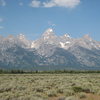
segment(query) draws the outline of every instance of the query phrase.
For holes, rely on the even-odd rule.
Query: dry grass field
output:
[[[83,73],[75,74],[65,73],[67,74],[0,74],[0,100],[100,100],[100,74],[98,73],[91,73],[87,74]]]

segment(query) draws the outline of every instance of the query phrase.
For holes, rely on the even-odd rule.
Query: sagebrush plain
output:
[[[80,73],[72,74],[68,73],[65,73],[61,74],[0,74],[0,100],[100,100],[100,73]]]

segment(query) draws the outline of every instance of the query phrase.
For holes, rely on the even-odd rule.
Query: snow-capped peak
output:
[[[50,32],[49,33],[54,31],[52,30],[54,29],[50,28],[46,30],[46,32]]]
[[[71,38],[69,34],[66,33],[64,36],[64,37],[69,38]]]
[[[25,39],[25,37],[22,33],[18,35],[18,38],[21,40]]]
[[[46,30],[42,36],[44,40],[48,40],[47,39],[55,37],[55,36],[54,32],[52,28],[50,28]]]
[[[90,34],[87,34],[83,36],[83,40],[84,39],[91,41],[92,41],[92,38],[88,35]]]
[[[51,29],[48,29],[48,32],[53,32],[53,29],[49,28]]]
[[[22,44],[24,44],[25,48],[30,48],[31,47],[31,43],[30,40],[29,40],[24,36],[26,35],[23,35],[22,33],[18,35],[17,38],[20,42]]]
[[[54,33],[53,29],[50,28],[48,29],[44,32],[43,36],[53,35]]]

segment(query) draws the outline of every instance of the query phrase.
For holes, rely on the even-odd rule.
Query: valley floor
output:
[[[0,74],[0,100],[100,100],[100,73],[81,73],[73,74],[67,73],[65,74]]]

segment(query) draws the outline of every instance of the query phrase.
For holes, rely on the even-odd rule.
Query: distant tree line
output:
[[[35,71],[31,71],[17,70],[6,70],[0,69],[0,74],[37,74],[35,73],[40,74],[48,74],[46,73],[51,74],[57,74],[70,73],[74,74],[77,73],[75,74],[80,73],[100,73],[100,70],[96,71],[98,70],[95,71],[95,70],[90,71],[92,70],[62,70],[48,71],[41,71],[37,70]]]
[[[6,70],[0,69],[0,74],[8,74],[13,73],[11,74],[15,73],[13,74],[25,73],[23,70]]]

